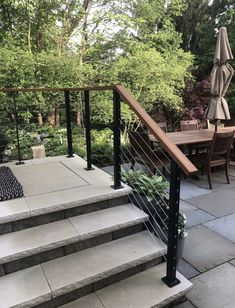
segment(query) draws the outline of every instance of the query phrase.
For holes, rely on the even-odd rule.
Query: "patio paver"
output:
[[[235,259],[234,259],[230,261],[231,264],[235,266]]]
[[[220,217],[230,214],[235,213],[235,189],[225,189],[225,188],[218,191],[213,191],[212,189],[212,193],[192,198],[187,200],[190,204],[194,205],[211,214],[215,216]]]
[[[188,279],[190,279],[200,274],[200,272],[198,271],[188,263],[182,258],[181,258],[177,266],[177,270],[185,277]]]
[[[189,227],[189,228],[203,223],[211,220],[215,218],[216,217],[200,209],[198,209],[198,210],[186,212],[187,223],[187,227]]]
[[[197,210],[198,208],[194,206],[189,203],[186,202],[182,200],[180,200],[180,212],[182,213],[186,213],[188,212]]]
[[[195,197],[206,195],[211,193],[211,191],[210,189],[206,189],[198,187],[193,184],[189,183],[185,181],[182,181],[181,186],[180,194],[180,198],[183,200],[186,200]]]
[[[231,214],[214,220],[206,223],[204,225],[208,228],[218,233],[227,239],[235,243],[235,214]]]
[[[189,235],[187,239],[185,244],[185,248],[183,254],[183,258],[201,272],[203,272],[221,264],[234,258],[235,258],[235,245],[218,234],[207,228],[201,225],[192,228],[188,231]]]
[[[54,162],[42,163],[41,164],[25,166],[24,168],[15,168],[14,173],[17,178],[23,187],[25,196],[29,196],[38,195],[55,191],[65,190],[77,187],[86,186],[90,184],[66,167],[62,162]],[[56,176],[54,175],[56,171]]]
[[[230,308],[234,307],[235,299],[235,267],[228,263],[225,263],[207,272],[192,279],[193,289],[187,294],[187,298],[197,307],[202,308],[219,308],[223,307],[226,308]]]

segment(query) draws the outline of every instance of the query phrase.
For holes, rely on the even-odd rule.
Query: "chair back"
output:
[[[166,133],[168,132],[167,125],[167,123],[165,122],[157,122],[157,123],[162,130]]]
[[[213,156],[224,156],[228,157],[229,155],[229,154],[233,140],[234,135],[234,131],[229,131],[231,132],[216,132],[214,133],[210,148],[209,153],[209,159],[210,161]]]
[[[199,125],[198,120],[187,120],[185,121],[180,121],[181,132],[182,131],[198,130],[199,130]]]
[[[147,133],[141,132],[132,131],[128,131],[129,138],[131,147],[132,154],[136,156],[138,156],[146,160],[150,161],[152,156],[152,150],[151,152],[152,146],[152,144]]]

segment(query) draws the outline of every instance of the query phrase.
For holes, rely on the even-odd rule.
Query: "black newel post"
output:
[[[176,268],[177,252],[178,230],[179,207],[180,197],[180,169],[176,162],[175,163],[172,159],[171,164],[170,190],[169,211],[169,217],[168,234],[167,257],[167,266],[166,277],[162,278],[162,279],[169,287],[173,287],[181,282],[176,278]]]
[[[118,189],[122,188],[121,183],[121,152],[120,145],[121,147],[120,130],[120,119],[121,115],[120,102],[120,97],[119,93],[115,90],[113,90],[113,119],[114,123],[113,127],[114,135],[114,185],[112,186],[114,189]]]
[[[13,95],[13,99],[14,115],[15,120],[16,134],[17,144],[18,158],[18,162],[16,162],[16,165],[20,165],[25,163],[22,161],[21,154],[20,142],[19,135],[18,116],[18,115],[16,103],[16,98],[17,92],[14,92]]]
[[[71,121],[70,101],[70,95],[69,91],[65,90],[64,92],[65,102],[66,116],[67,134],[67,150],[68,156],[69,158],[74,157],[73,154],[72,136]]]
[[[93,170],[91,160],[91,145],[90,122],[90,104],[89,91],[84,91],[84,95],[85,113],[85,119],[86,137],[86,150],[87,162],[87,166],[85,169],[88,171]]]

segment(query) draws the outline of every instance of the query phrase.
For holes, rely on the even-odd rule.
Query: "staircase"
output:
[[[97,308],[139,308],[162,307],[182,296],[191,288],[191,284],[182,275],[178,274],[181,283],[173,288],[167,287],[160,279],[165,276],[165,264],[161,260],[166,251],[166,247],[161,241],[146,230],[145,225],[149,216],[128,202],[129,189],[113,190],[109,187],[110,191],[95,198],[87,196],[81,197],[78,201],[58,202],[57,206],[48,203],[45,208],[39,207],[38,211],[30,209],[29,213],[25,211],[16,210],[16,205],[21,199],[3,202],[0,208],[0,232],[0,307],[58,307],[62,307]],[[84,179],[89,185],[90,192],[95,191],[95,181],[99,183],[99,178],[94,179],[95,173],[84,171],[83,164],[79,159],[69,161],[64,158],[57,160],[74,173],[79,174],[83,173],[90,176],[93,180]],[[25,174],[30,170],[30,166],[17,166],[18,178]],[[111,177],[102,173],[102,178],[107,177],[109,182]],[[45,200],[47,194],[42,194],[40,199]],[[31,196],[26,196],[25,200],[29,203]],[[80,190],[87,189],[81,186]]]

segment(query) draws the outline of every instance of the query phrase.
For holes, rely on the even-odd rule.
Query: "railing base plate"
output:
[[[84,170],[89,171],[95,170],[96,169],[92,167],[90,168],[84,168]]]
[[[167,277],[163,277],[162,280],[167,286],[171,288],[172,287],[176,286],[176,285],[180,284],[180,280],[176,278],[174,281],[169,281]]]
[[[21,161],[22,162],[18,161],[20,162],[16,162],[15,165],[21,165],[25,164],[25,163]]]
[[[65,157],[70,158],[76,157],[73,155],[68,155]]]
[[[111,185],[111,188],[115,189],[115,190],[123,188],[123,186],[121,185],[116,187],[115,185]]]

